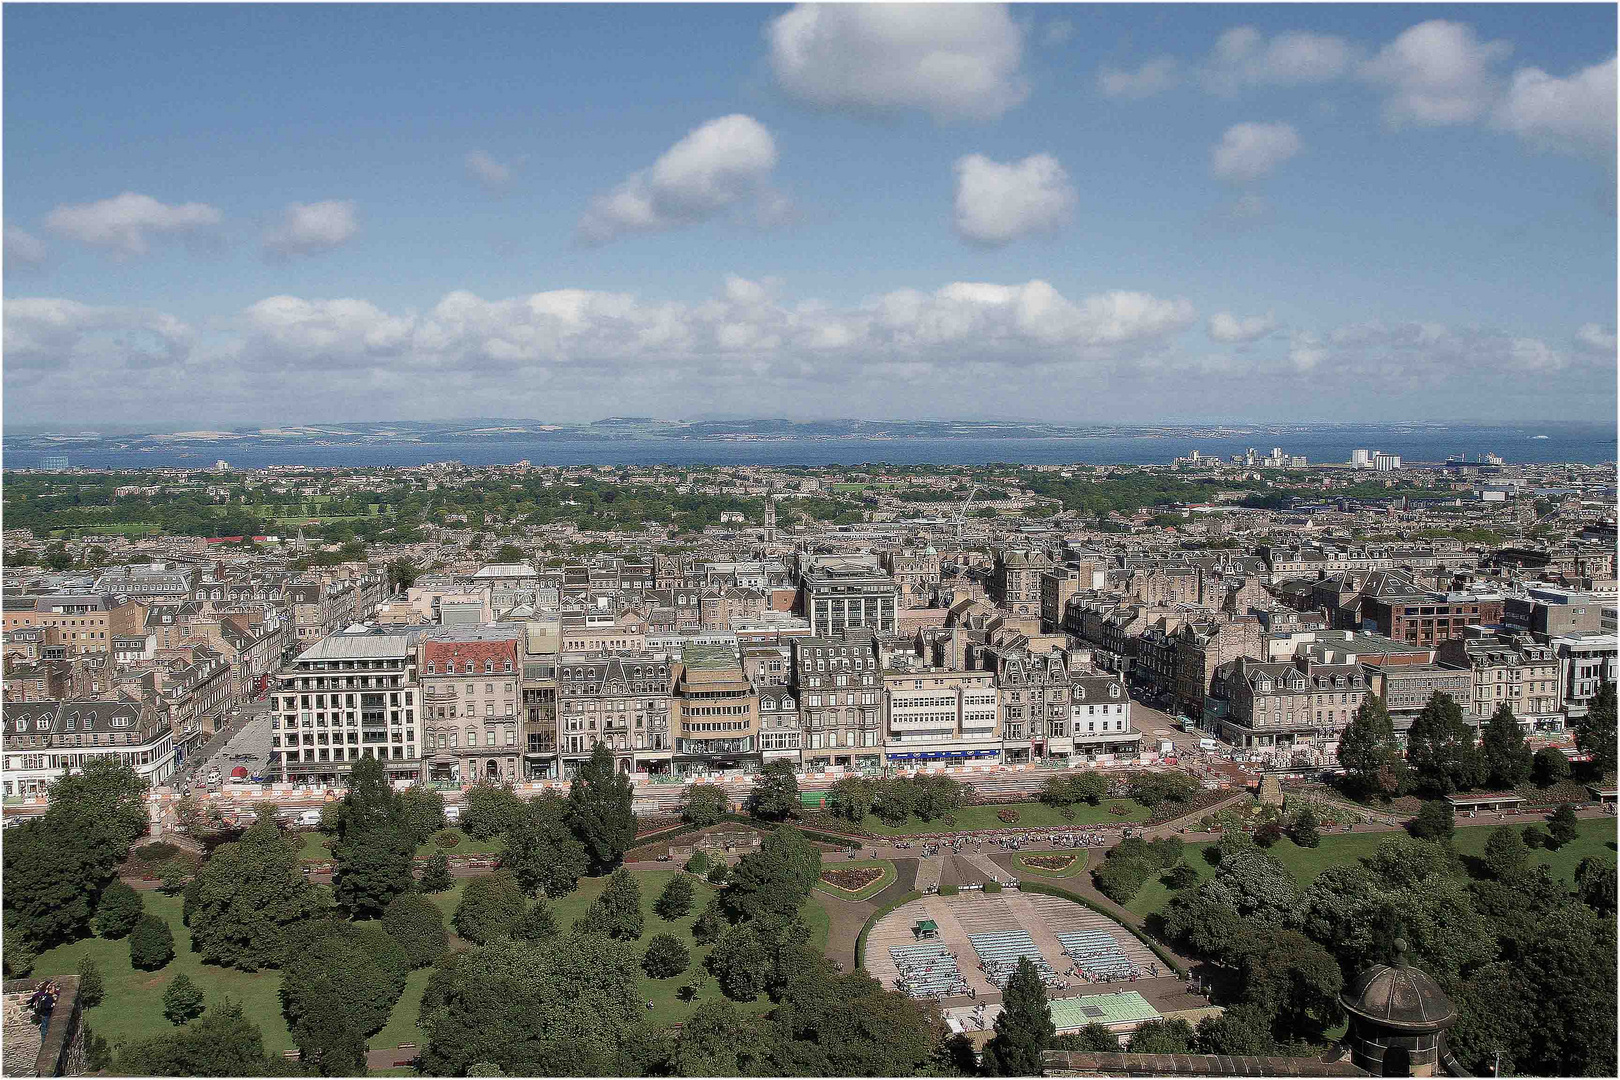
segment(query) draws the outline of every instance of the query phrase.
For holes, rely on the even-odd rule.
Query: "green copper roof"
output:
[[[1079,1029],[1089,1023],[1112,1025],[1127,1023],[1141,1023],[1160,1018],[1160,1014],[1138,991],[1122,992],[1052,1000],[1049,1007],[1056,1029],[1060,1032]]]

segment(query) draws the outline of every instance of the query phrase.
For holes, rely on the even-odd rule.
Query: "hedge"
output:
[[[1020,883],[1021,891],[1055,896],[1078,903],[1116,922],[1139,939],[1174,971],[1181,977],[1187,977],[1187,969],[1167,950],[1134,925],[1121,921],[1113,914],[1083,896],[1051,883],[1042,881],[1026,880]]]
[[[855,950],[856,967],[863,967],[865,946],[868,935],[873,926],[882,918],[899,907],[913,900],[922,898],[923,892],[913,891],[905,894],[874,912],[866,921],[858,935]]]

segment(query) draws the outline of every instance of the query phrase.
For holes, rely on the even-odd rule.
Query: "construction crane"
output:
[[[959,565],[964,545],[963,539],[965,520],[973,502],[980,490],[979,485],[974,485],[969,495],[952,519],[955,529],[955,547],[951,557],[953,565]]]

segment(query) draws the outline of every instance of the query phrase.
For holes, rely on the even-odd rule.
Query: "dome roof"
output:
[[[1350,1013],[1380,1025],[1411,1030],[1437,1030],[1450,1026],[1457,1017],[1456,1010],[1446,995],[1431,977],[1416,967],[1377,965],[1360,974],[1341,995],[1341,1003]]]

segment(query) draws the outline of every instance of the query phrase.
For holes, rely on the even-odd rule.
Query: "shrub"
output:
[[[556,935],[557,929],[554,913],[545,899],[540,897],[512,927],[511,934],[515,939],[534,942],[548,939]]]
[[[954,896],[958,894],[959,890],[957,886],[953,884],[944,884],[939,887],[938,894],[942,896]]]
[[[182,858],[174,858],[162,864],[159,871],[161,892],[171,896],[180,894],[193,876],[193,865],[189,860]]]
[[[1296,845],[1306,848],[1316,848],[1320,842],[1320,833],[1317,818],[1311,807],[1307,805],[1294,819],[1289,835]]]
[[[684,866],[685,871],[698,875],[706,875],[710,868],[710,861],[706,853],[702,851],[694,851]]]
[[[1254,831],[1254,842],[1262,848],[1269,848],[1283,838],[1283,830],[1277,821],[1267,821]]]
[[[649,944],[642,963],[643,970],[652,978],[661,979],[671,978],[682,973],[689,967],[691,958],[687,947],[680,939],[668,934],[660,934],[653,937]]]
[[[433,835],[432,839],[434,844],[440,848],[449,849],[457,847],[466,836],[458,829],[445,829]]]
[[[1111,857],[1092,872],[1094,883],[1104,895],[1120,904],[1126,904],[1135,896],[1156,867],[1145,857]]]
[[[1549,834],[1554,848],[1560,847],[1574,840],[1578,835],[1578,827],[1576,815],[1573,806],[1566,803],[1559,806],[1552,816],[1549,823]]]
[[[118,939],[129,935],[143,915],[143,901],[139,894],[124,882],[115,880],[104,889],[97,906],[95,916],[96,930],[100,936],[110,939]]]
[[[129,943],[131,966],[141,970],[159,970],[168,964],[174,956],[173,936],[167,921],[153,915],[142,915],[129,934]]]
[[[709,904],[695,922],[692,929],[693,940],[700,945],[714,944],[725,932],[727,924],[721,912],[718,897],[711,897]]]
[[[724,861],[717,861],[710,869],[706,879],[712,884],[723,885],[730,876],[731,870],[730,866]]]
[[[1020,813],[1016,808],[1010,807],[1004,807],[997,812],[997,818],[1004,823],[1011,824],[1017,823],[1020,819]]]
[[[204,1001],[203,991],[192,982],[183,972],[170,982],[162,997],[164,1015],[173,1025],[184,1025],[202,1013]]]
[[[1522,837],[1525,846],[1531,849],[1544,848],[1553,848],[1552,838],[1547,830],[1535,825],[1528,825],[1523,828]]]
[[[988,894],[1000,893],[1003,889],[1002,884],[996,880],[992,879],[987,881],[984,888],[984,892]]]
[[[131,853],[130,861],[147,866],[157,866],[174,858],[180,854],[182,849],[175,845],[167,842],[161,841],[136,847]]]
[[[1452,805],[1440,798],[1424,802],[1418,813],[1408,827],[1409,831],[1415,838],[1445,841],[1451,838],[1455,831],[1455,813]]]
[[[104,980],[99,967],[93,958],[87,955],[80,959],[76,970],[79,980],[79,999],[83,1008],[90,1008],[96,1006],[103,1000],[105,991]]]
[[[469,788],[463,803],[463,831],[475,840],[487,840],[507,831],[515,822],[523,807],[522,800],[509,788],[487,784],[479,784]]]
[[[732,810],[730,801],[724,789],[716,785],[693,784],[687,790],[681,813],[682,820],[690,824],[701,826],[713,825],[724,819]]]
[[[418,893],[407,893],[396,897],[383,912],[383,926],[404,951],[413,968],[425,967],[433,963],[443,952],[448,944],[448,934],[441,909],[434,903]]]
[[[1183,862],[1171,868],[1169,872],[1163,876],[1163,881],[1166,886],[1175,890],[1185,889],[1197,883],[1199,879],[1197,874],[1193,867]]]

